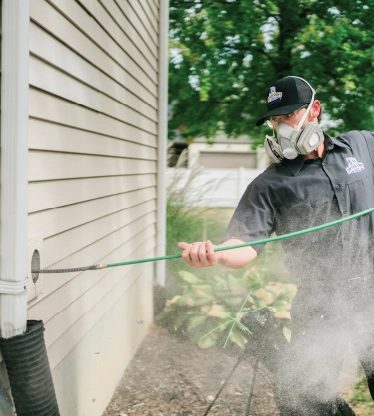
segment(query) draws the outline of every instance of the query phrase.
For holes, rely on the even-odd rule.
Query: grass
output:
[[[359,374],[359,379],[354,385],[348,395],[348,401],[350,405],[354,411],[357,416],[370,416],[374,415],[374,403],[370,395],[366,379],[366,378],[361,367]]]

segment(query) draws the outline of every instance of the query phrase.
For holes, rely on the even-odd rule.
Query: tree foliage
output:
[[[170,33],[169,100],[171,111],[169,123],[170,137],[179,135],[189,141],[199,136],[213,138],[220,129],[232,138],[246,133],[258,139],[263,136],[265,127],[255,128],[255,121],[266,112],[266,100],[269,87],[275,80],[288,75],[296,75],[312,81],[325,112],[331,120],[328,132],[332,134],[353,129],[374,129],[373,99],[374,95],[374,0],[193,0],[170,0]]]

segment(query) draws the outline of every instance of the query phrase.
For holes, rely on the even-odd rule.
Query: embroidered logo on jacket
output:
[[[348,166],[346,169],[346,170],[349,175],[361,172],[361,171],[365,170],[364,164],[360,162],[357,161],[356,158],[353,157],[349,157],[345,159],[347,160]]]
[[[271,103],[273,103],[279,101],[281,101],[283,93],[281,92],[276,92],[276,88],[273,86],[272,86],[269,91],[268,100],[269,105]]]

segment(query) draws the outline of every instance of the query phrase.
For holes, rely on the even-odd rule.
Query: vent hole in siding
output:
[[[40,254],[38,250],[34,250],[31,261],[31,270],[40,270]],[[39,273],[32,273],[32,279],[35,285],[39,277]]]

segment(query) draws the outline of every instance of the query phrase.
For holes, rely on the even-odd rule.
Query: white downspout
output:
[[[159,43],[159,98],[158,131],[158,146],[157,189],[157,257],[165,256],[166,250],[166,174],[167,152],[168,105],[168,39],[169,17],[169,0],[160,0]],[[165,261],[158,261],[156,264],[157,281],[160,286],[165,286]]]
[[[0,253],[0,329],[2,338],[9,338],[26,332],[27,316],[27,228],[28,200],[27,196],[28,180],[28,104],[29,70],[29,0],[2,0],[2,20],[1,61],[2,65],[1,82],[1,166]]]

